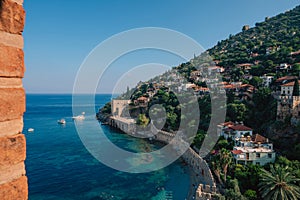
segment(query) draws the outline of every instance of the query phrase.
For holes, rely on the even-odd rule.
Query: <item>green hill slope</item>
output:
[[[247,30],[245,30],[233,36],[231,34],[228,39],[221,41],[215,46],[208,51],[213,58],[220,61],[218,65],[230,68],[235,66],[236,64],[245,63],[254,63],[260,61],[262,66],[264,66],[266,72],[274,72],[274,67],[279,64],[282,63],[294,64],[295,62],[299,62],[299,56],[297,60],[291,59],[290,53],[300,50],[300,5],[291,10],[271,18],[266,18],[265,22],[256,23],[256,26]]]

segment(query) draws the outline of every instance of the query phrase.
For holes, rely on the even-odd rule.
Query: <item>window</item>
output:
[[[272,154],[270,152],[268,155],[268,158],[272,158]]]
[[[256,162],[256,165],[260,165],[260,162]]]
[[[256,153],[256,158],[260,158],[260,153]]]
[[[244,165],[245,163],[245,161],[238,161],[238,164]]]
[[[290,91],[288,89],[287,93],[290,94]]]

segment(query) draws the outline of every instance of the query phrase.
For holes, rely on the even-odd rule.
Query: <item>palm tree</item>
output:
[[[292,175],[288,170],[288,166],[284,167],[283,166],[275,165],[276,166],[271,165],[270,172],[263,169],[262,170],[260,175],[258,176],[260,177],[259,190],[263,199],[271,200],[296,200],[300,198],[300,189],[299,185],[300,179]]]
[[[223,183],[221,179],[221,165],[219,160],[218,159],[214,159],[211,163],[213,172],[214,172],[220,184],[223,185]]]
[[[226,184],[227,174],[228,168],[229,166],[232,162],[232,155],[230,151],[224,148],[222,148],[220,152],[220,160],[223,171],[224,177],[224,181]]]

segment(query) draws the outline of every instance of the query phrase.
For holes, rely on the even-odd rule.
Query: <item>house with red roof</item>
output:
[[[235,138],[239,138],[243,135],[248,135],[252,136],[253,131],[252,128],[250,128],[241,124],[239,124],[234,126],[233,126],[228,129],[231,130],[227,133],[230,133],[226,136],[228,137]]]
[[[277,84],[281,85],[289,82],[293,82],[293,81],[298,79],[298,77],[296,76],[285,76],[280,78],[279,78],[274,82]]]
[[[226,122],[221,124],[219,124],[217,129],[218,133],[219,136],[223,136],[225,139],[232,138],[232,139],[239,138],[243,135],[248,135],[252,136],[253,131],[252,128],[250,128],[242,124],[238,124],[231,122]]]
[[[236,164],[241,164],[245,165],[250,163],[253,164],[260,165],[262,166],[268,163],[272,163],[275,162],[276,154],[276,153],[273,149],[273,144],[266,138],[259,134],[254,134],[256,135],[250,136],[250,135],[246,137],[242,136],[240,138],[236,138],[235,143],[236,141],[236,144],[231,152],[232,152]]]
[[[294,88],[295,81],[294,81],[281,85],[281,95],[286,96],[292,96],[293,92],[293,88]],[[300,80],[298,80],[299,85],[300,84]],[[300,85],[299,88],[300,90]]]
[[[149,98],[142,96],[143,97],[139,97],[136,101],[135,99],[134,103],[136,106],[140,106],[144,107],[148,105]]]

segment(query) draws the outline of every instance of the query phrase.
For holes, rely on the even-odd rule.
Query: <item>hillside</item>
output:
[[[300,50],[300,6],[271,18],[266,18],[264,22],[256,23],[256,26],[247,30],[247,26],[243,26],[243,31],[233,36],[231,34],[228,39],[218,42],[219,43],[208,51],[214,59],[219,61],[218,65],[226,67],[233,67],[238,64],[245,63],[259,63],[256,61],[261,61],[261,65],[265,67],[265,72],[274,72],[274,67],[281,63],[285,63],[292,64],[299,61],[299,56],[297,61],[291,59],[290,54],[299,50]]]
[[[226,92],[226,105],[220,104],[219,110],[226,109],[226,123],[217,125],[225,132],[237,134],[234,130],[249,131],[238,138],[225,138],[222,134],[209,155],[205,157],[209,164],[219,184],[223,189],[221,193],[228,199],[263,199],[263,195],[259,189],[259,183],[262,179],[261,173],[269,171],[272,162],[282,166],[289,166],[291,175],[300,178],[299,166],[300,152],[300,100],[296,102],[299,106],[294,107],[293,101],[282,101],[282,99],[292,98],[299,98],[300,89],[298,80],[300,73],[300,5],[294,9],[265,20],[252,28],[245,25],[240,33],[231,36],[197,57],[193,58],[190,62],[183,63],[169,71],[146,82],[139,82],[136,87],[121,95],[118,99],[128,99],[132,100],[127,109],[131,117],[136,119],[136,123],[141,126],[146,126],[150,120],[163,130],[171,132],[177,131],[183,119],[191,119],[185,125],[190,129],[198,125],[198,131],[194,138],[185,133],[185,137],[193,140],[191,147],[198,151],[207,136],[207,132],[212,118],[216,116],[212,111],[211,95],[216,91]],[[190,100],[181,104],[178,100],[188,96],[182,96],[187,90],[190,96],[197,96],[199,109],[201,113],[199,123],[194,120],[195,110]],[[264,140],[257,141],[256,146],[244,149],[239,145],[239,141],[246,141],[244,136],[247,136],[247,144],[250,143],[250,129],[256,138],[264,138]],[[99,111],[98,118],[103,121],[111,114],[111,108],[108,104]],[[268,152],[274,147],[276,154],[276,160],[269,152],[268,157],[275,159],[262,164],[266,156],[261,156],[262,152]],[[267,144],[269,140],[273,143],[263,151],[262,143]],[[256,162],[249,159],[250,149],[255,157]],[[151,111],[150,107],[156,105],[162,105],[163,109],[157,107]],[[181,108],[190,108],[188,113],[182,113]],[[166,112],[165,120],[161,116],[160,112]],[[292,91],[286,87],[295,84]],[[219,88],[223,90],[214,90]],[[239,163],[242,160],[246,162]]]
[[[207,51],[213,59],[218,67],[224,69],[221,74],[224,81],[228,81],[224,87],[227,95],[227,120],[242,122],[246,125],[254,129],[255,133],[260,133],[271,138],[275,143],[277,148],[289,150],[294,149],[300,138],[296,133],[300,126],[289,130],[290,134],[283,134],[287,131],[278,129],[277,127],[290,127],[288,120],[281,122],[276,121],[276,113],[277,103],[273,96],[274,93],[278,93],[280,87],[273,82],[280,77],[287,75],[299,75],[300,69],[300,5],[295,8],[271,18],[266,18],[264,22],[256,23],[255,27],[251,28],[244,26],[242,31],[235,35],[231,35],[228,39],[221,41],[215,46]],[[187,62],[180,65],[169,71],[146,82],[141,82],[135,87],[119,97],[121,99],[126,99],[130,98],[132,102],[131,109],[132,113],[135,118],[139,115],[138,111],[148,116],[148,108],[156,103],[160,99],[164,99],[159,103],[163,104],[167,111],[167,120],[164,129],[168,131],[177,129],[180,119],[180,110],[177,99],[169,90],[181,91],[185,89],[195,89],[195,94],[199,96],[199,107],[201,111],[201,118],[199,126],[199,137],[196,136],[195,145],[200,146],[210,121],[210,101],[209,90],[206,85],[207,78],[197,75],[196,68],[207,62],[206,58],[203,54]],[[265,74],[272,75],[273,83],[268,85],[263,84],[262,76]],[[108,105],[102,109],[102,115],[107,116],[111,113]],[[293,144],[287,149],[279,144]],[[180,74],[186,77],[187,82],[181,78]],[[284,139],[279,135],[285,135]]]

